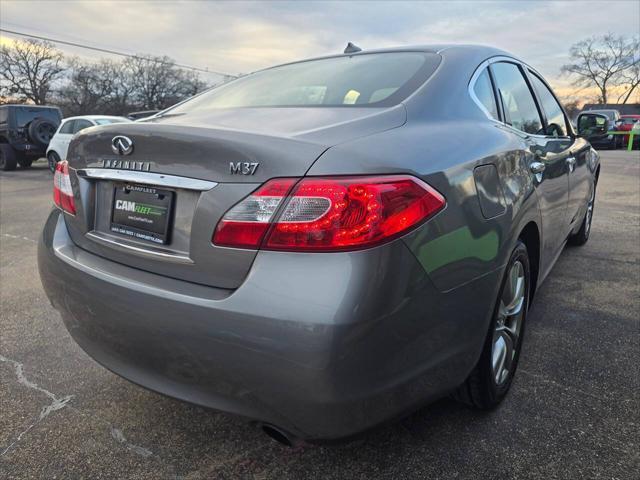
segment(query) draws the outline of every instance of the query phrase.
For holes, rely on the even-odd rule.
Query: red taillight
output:
[[[271,180],[229,210],[219,223],[216,229],[213,240],[216,245],[244,248],[255,248],[259,247],[272,219],[283,199],[298,179],[277,179]]]
[[[232,247],[295,251],[320,251],[351,250],[378,245],[407,232],[425,221],[445,206],[444,196],[414,176],[395,176],[365,177],[303,178],[294,185],[296,179],[278,179],[272,180],[227,212],[217,227],[213,240],[215,244]]]
[[[74,198],[69,175],[68,161],[57,162],[54,174],[54,202],[57,207],[68,213],[75,215],[76,211]]]

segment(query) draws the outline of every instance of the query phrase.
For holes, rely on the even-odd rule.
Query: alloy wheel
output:
[[[520,261],[515,261],[511,266],[503,289],[497,314],[497,320],[493,335],[492,358],[493,375],[496,385],[501,385],[507,380],[513,369],[521,332],[526,304],[526,278],[524,266]]]
[[[589,201],[587,205],[587,209],[585,219],[585,233],[588,237],[590,231],[593,214],[595,199],[595,186],[593,187]]]

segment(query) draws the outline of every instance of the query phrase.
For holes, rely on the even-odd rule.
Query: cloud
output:
[[[40,2],[1,0],[0,19],[4,27],[130,52],[170,56],[181,63],[233,73],[248,72],[275,64],[341,51],[349,40],[366,48],[433,43],[479,43],[493,45],[512,52],[537,68],[555,85],[568,91],[568,80],[559,76],[561,65],[566,62],[569,46],[580,39],[596,34],[612,32],[630,35],[638,34],[639,2],[607,2],[606,11],[599,2],[552,2],[548,1],[508,2],[380,2],[349,2],[345,1],[305,2],[206,2],[190,1],[174,2],[110,1],[102,0],[81,2],[73,1]],[[64,47],[69,53],[95,58],[100,54]]]

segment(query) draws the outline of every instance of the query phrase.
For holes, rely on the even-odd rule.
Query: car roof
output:
[[[623,114],[625,115],[621,115],[621,118],[640,118],[640,114]]]
[[[80,115],[82,116],[77,116],[67,117],[62,120],[64,121],[76,119],[86,119],[90,120],[101,119],[125,119],[129,120],[126,117],[122,116],[99,115],[98,115]]]
[[[60,109],[56,106],[39,105],[25,104],[3,104],[5,105],[0,105],[0,109],[2,107],[15,107],[35,109]]]

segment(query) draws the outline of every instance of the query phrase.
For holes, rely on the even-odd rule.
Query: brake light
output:
[[[55,205],[64,211],[73,215],[76,213],[75,204],[69,173],[68,161],[57,162],[54,174],[54,201]]]
[[[243,248],[258,248],[279,206],[297,179],[290,178],[288,179],[274,179],[269,181],[249,196],[233,207],[226,213],[216,228],[213,241],[216,245]]]
[[[295,179],[273,179],[227,212],[217,227],[213,240],[216,245],[246,248],[294,251],[322,251],[353,250],[382,244],[405,233],[421,224],[445,206],[445,199],[439,192],[415,177],[403,175],[392,175],[377,177],[356,177],[304,178],[296,183]],[[274,187],[280,188],[274,194]]]

